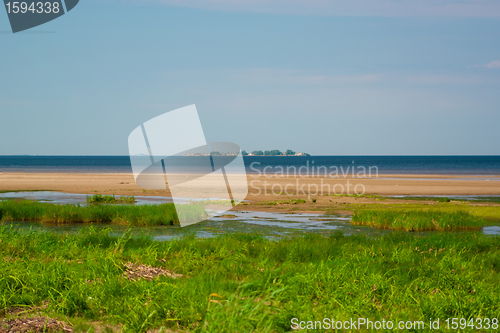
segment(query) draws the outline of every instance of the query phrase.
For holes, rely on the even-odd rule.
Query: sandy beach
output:
[[[375,195],[395,196],[400,195],[500,195],[500,182],[491,177],[455,175],[386,175],[375,178],[350,178],[306,177],[267,177],[249,174],[247,176],[249,187],[248,201],[255,203],[292,198],[310,199],[315,197],[320,202],[330,194],[348,194],[361,193]],[[47,190],[64,192],[68,193],[132,195],[169,196],[169,191],[161,190],[144,190],[135,184],[133,175],[123,173],[0,173],[0,191]]]

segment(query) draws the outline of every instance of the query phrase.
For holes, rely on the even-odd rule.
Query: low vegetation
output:
[[[297,204],[306,203],[307,201],[303,199],[291,199],[287,200],[279,200],[264,202],[258,203],[258,205],[293,205]]]
[[[360,318],[390,321],[423,321],[427,326],[430,319],[441,318],[441,326],[446,318],[500,318],[500,237],[489,237],[473,233],[433,234],[425,237],[396,232],[377,238],[350,236],[334,233],[326,237],[312,234],[302,237],[269,240],[258,235],[231,235],[207,239],[187,238],[158,243],[147,237],[132,238],[127,234],[119,238],[110,235],[110,230],[85,229],[78,234],[24,232],[5,226],[0,228],[0,308],[3,312],[4,323],[11,322],[14,316],[37,316],[54,319],[71,325],[78,332],[95,332],[93,325],[106,332],[120,331],[139,333],[154,329],[158,332],[172,331],[217,332],[290,332],[293,317],[305,321],[326,318],[345,320]],[[17,308],[22,308],[22,314],[15,314]]]
[[[445,213],[451,213],[464,212],[468,213],[474,218],[479,218],[486,225],[491,223],[496,225],[500,220],[500,205],[461,201],[441,202],[434,202],[428,203],[416,201],[410,201],[406,203],[343,203],[328,207],[326,211],[329,214],[337,214],[340,212],[360,212],[365,210],[390,211],[404,211],[425,212],[430,210]]]
[[[91,196],[87,196],[87,203],[96,203],[115,204],[134,203],[136,202],[134,196],[127,196],[115,197],[115,195],[107,195],[95,194]]]
[[[484,223],[482,219],[464,211],[444,212],[437,209],[418,210],[414,209],[364,209],[359,211],[355,211],[352,217],[351,223],[359,225],[367,225],[385,229],[413,231],[441,231],[464,230],[480,230]]]
[[[112,223],[132,225],[172,225],[180,222],[173,204],[149,205],[136,206],[118,205],[90,205],[86,206],[62,205],[43,203],[25,200],[21,201],[0,201],[0,218],[3,222],[16,221],[48,222],[61,224],[68,223]],[[187,214],[182,218],[197,220],[201,217],[207,216],[203,206],[192,205],[187,209],[183,210],[183,214]]]

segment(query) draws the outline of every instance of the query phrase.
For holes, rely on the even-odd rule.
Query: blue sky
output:
[[[127,136],[138,125],[165,112],[196,103],[208,141],[232,141],[248,151],[259,149],[287,149],[329,155],[500,154],[500,1],[388,0],[379,1],[275,0],[127,0],[82,0],[74,10],[58,19],[25,32],[11,34],[5,10],[0,11],[0,155],[21,154],[56,155],[127,155]]]

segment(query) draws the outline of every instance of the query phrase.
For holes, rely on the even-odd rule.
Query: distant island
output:
[[[241,154],[244,156],[311,156],[307,153],[300,152],[298,153],[293,151],[289,149],[285,151],[287,152],[282,152],[279,150],[268,150],[264,151],[260,150],[252,151],[251,153],[247,153],[244,149]]]
[[[289,149],[285,152],[281,152],[280,150],[268,150],[264,151],[260,150],[253,151],[249,153],[244,150],[240,153],[244,156],[310,156],[310,154],[301,152],[297,153]],[[199,153],[191,153],[185,154],[182,156],[236,156],[237,154],[228,153],[224,153],[216,151],[214,151],[208,154]]]

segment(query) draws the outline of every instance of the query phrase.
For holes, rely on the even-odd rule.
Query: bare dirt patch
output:
[[[33,317],[31,318],[19,318],[7,320],[1,324],[0,329],[0,333],[24,333],[30,332],[34,333],[55,332],[74,332],[73,328],[69,326],[65,323],[59,321],[55,319],[44,317]]]
[[[135,264],[130,262],[125,264],[126,269],[123,274],[125,278],[133,281],[142,279],[151,280],[155,279],[161,276],[167,276],[174,279],[179,278],[184,276],[181,274],[177,274],[163,268],[154,267],[140,264]]]

